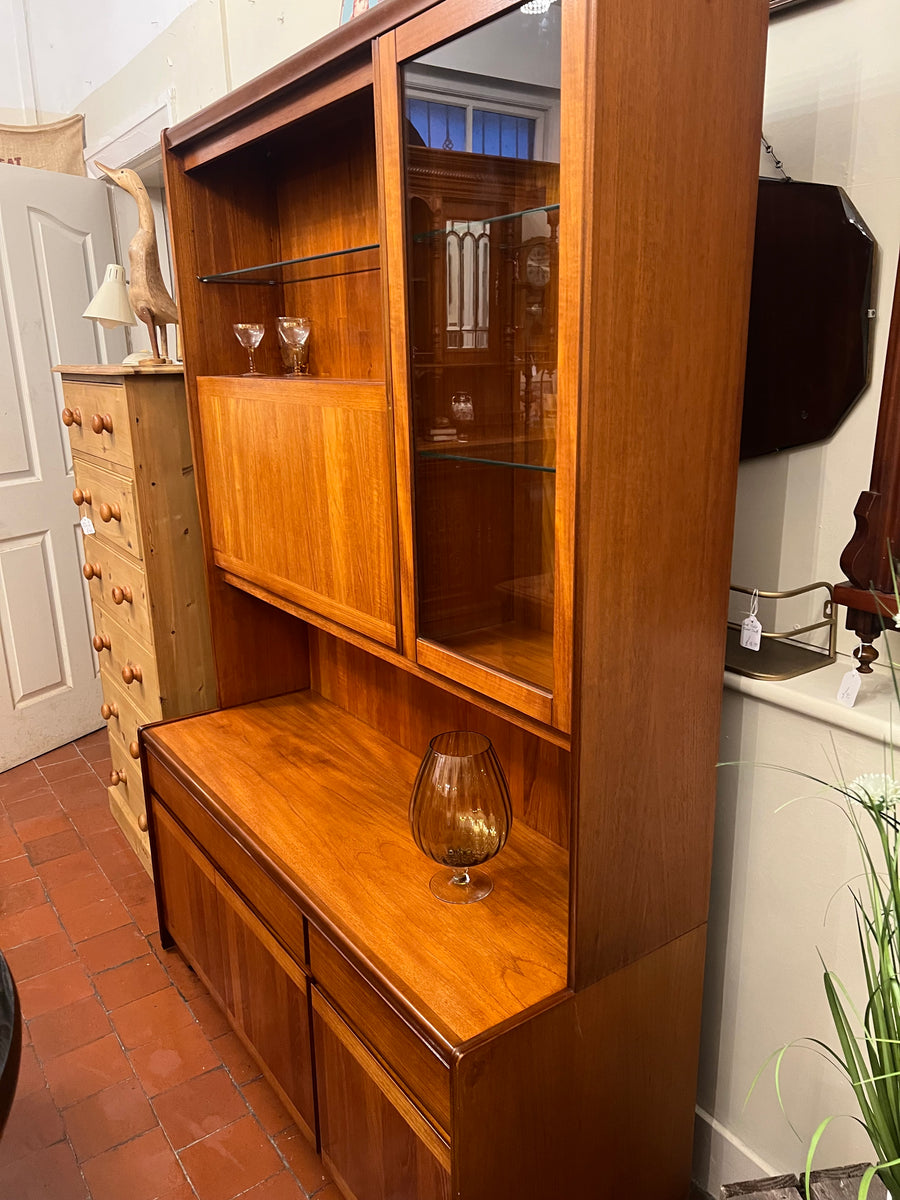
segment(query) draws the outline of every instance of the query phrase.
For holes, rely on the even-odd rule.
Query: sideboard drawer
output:
[[[139,563],[118,553],[96,536],[84,536],[85,573],[89,578],[89,588],[92,600],[106,608],[121,625],[148,643],[153,643],[152,626],[144,571]]]
[[[72,414],[71,423],[64,413],[64,421],[68,426],[71,447],[74,451],[104,460],[111,464],[119,464],[131,467],[133,463],[133,451],[126,393],[122,384],[82,383],[67,380],[65,387],[66,409]]]
[[[450,1068],[385,1000],[372,989],[355,967],[311,925],[309,931],[310,968],[313,979],[370,1047],[428,1112],[435,1123],[446,1133],[450,1128]]]
[[[150,747],[147,757],[147,773],[146,788],[155,795],[204,849],[221,873],[272,931],[294,959],[305,964],[307,960],[305,919],[301,911],[281,888],[219,822],[167,769],[153,753]]]
[[[134,482],[130,475],[117,474],[81,456],[73,460],[76,486],[87,497],[80,507],[81,515],[89,517],[98,536],[115,547],[140,559],[143,555],[135,497]]]
[[[95,636],[103,646],[98,652],[102,668],[106,667],[125,687],[134,704],[144,712],[154,717],[162,713],[160,689],[156,661],[152,649],[120,625],[102,607],[94,606]]]

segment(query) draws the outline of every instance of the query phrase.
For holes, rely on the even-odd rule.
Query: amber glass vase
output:
[[[451,731],[436,735],[431,741],[419,769],[411,796],[409,816],[413,837],[421,852],[449,869],[437,873],[430,882],[431,892],[446,903],[468,903],[482,899],[490,893],[494,884],[487,873],[476,868],[499,852],[506,842],[512,822],[512,812],[507,781],[490,739],[482,734],[470,731]]]

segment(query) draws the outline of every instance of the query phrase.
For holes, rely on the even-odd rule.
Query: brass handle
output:
[[[135,681],[142,682],[142,668],[138,665],[129,664],[122,668],[122,676],[125,683],[129,685]]]
[[[110,703],[104,702],[101,707],[101,715],[103,719],[108,721],[112,717],[118,718],[119,714],[116,702]]]
[[[109,782],[112,787],[126,782],[126,777],[124,772],[120,772],[114,768],[109,774]]]
[[[102,577],[102,571],[101,564],[97,563],[93,564],[89,562],[86,562],[83,568],[83,575],[88,581],[94,578],[101,579]]]
[[[112,588],[112,597],[115,604],[120,605],[124,602],[133,603],[133,594],[131,588],[127,585],[123,588],[116,586]]]
[[[132,741],[129,746],[129,753],[133,759],[139,759],[140,753],[139,745],[137,741]]]
[[[113,428],[111,415],[95,413],[91,419],[91,427],[94,433],[99,435],[105,432],[111,433]]]
[[[100,504],[99,511],[100,517],[102,521],[107,523],[112,520],[121,521],[121,511],[118,503],[108,504],[104,502]]]
[[[83,504],[90,506],[92,505],[92,493],[88,490],[83,490],[79,488],[74,488],[72,495],[73,501],[79,507]]]
[[[93,647],[99,654],[103,649],[110,650],[111,648],[110,640],[107,634],[95,634],[92,640]]]
[[[141,813],[138,817],[138,827],[141,832],[146,832],[148,828],[147,818],[145,813]]]
[[[80,409],[72,409],[66,406],[62,411],[62,421],[68,428],[73,425],[82,426],[82,415]]]

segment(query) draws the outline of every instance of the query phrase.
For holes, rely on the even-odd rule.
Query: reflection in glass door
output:
[[[555,0],[543,14],[516,9],[408,64],[403,68],[415,491],[416,557],[419,637],[550,692],[553,678],[553,603],[557,369],[560,49],[561,2]]]

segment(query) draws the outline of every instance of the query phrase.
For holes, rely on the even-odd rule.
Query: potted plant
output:
[[[860,776],[849,782],[828,782],[803,772],[792,772],[827,789],[846,815],[858,847],[862,870],[847,886],[854,905],[865,992],[855,997],[822,959],[823,982],[836,1037],[834,1046],[818,1039],[801,1039],[824,1054],[850,1082],[860,1111],[856,1119],[870,1138],[876,1160],[862,1175],[857,1200],[865,1200],[876,1173],[894,1197],[900,1197],[900,763],[895,771],[892,746],[885,747],[885,772]],[[810,1200],[809,1178],[818,1144],[836,1115],[823,1118],[809,1141],[805,1172],[805,1196]],[[768,1063],[775,1059],[775,1087],[783,1111],[780,1083],[781,1061],[793,1042],[775,1052],[754,1079],[751,1091]],[[900,712],[900,668],[889,660],[895,697]],[[900,599],[896,571],[892,567],[894,595],[900,613]],[[900,615],[893,620],[900,627]]]

